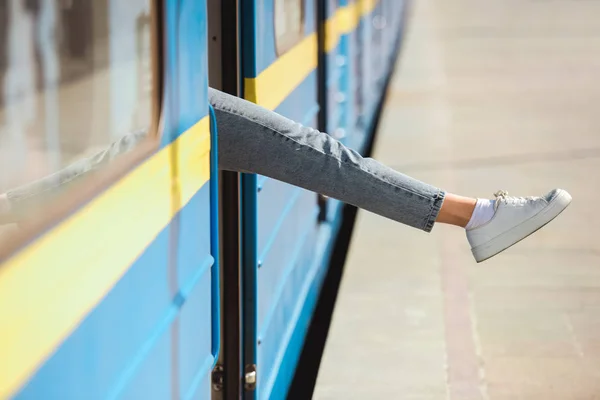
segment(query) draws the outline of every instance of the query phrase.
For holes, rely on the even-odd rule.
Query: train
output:
[[[208,101],[208,86],[244,98],[301,123],[324,131],[364,155],[373,139],[374,127],[399,50],[408,3],[404,0],[81,0],[68,2],[26,2],[39,4],[33,22],[39,35],[21,36],[21,41],[36,41],[36,56],[23,62],[37,63],[37,88],[30,90],[43,106],[44,122],[35,129],[44,144],[59,150],[44,152],[45,162],[55,170],[119,135],[119,131],[144,126],[149,133],[132,150],[46,202],[35,203],[32,220],[7,239],[0,238],[0,399],[286,399],[343,220],[343,203],[266,177],[218,170],[218,127]],[[9,1],[13,9],[4,9],[5,26],[0,34],[9,37],[11,26],[25,27],[26,17],[16,22],[19,1]],[[53,24],[67,32],[64,52],[42,33]],[[7,90],[1,102],[5,113],[10,102],[24,108]],[[62,133],[77,123],[92,130],[69,135]],[[2,53],[12,54],[11,40],[2,37]],[[3,76],[12,86],[10,64]]]

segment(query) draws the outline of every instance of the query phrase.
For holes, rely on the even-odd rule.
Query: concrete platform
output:
[[[598,208],[600,189],[600,1],[547,1],[415,0],[403,50],[379,131],[374,157],[402,171],[456,193],[485,197],[502,188],[516,195],[537,195],[557,186],[568,189],[575,199],[571,207],[550,226],[499,256],[480,265],[474,263],[462,230],[438,225],[430,236],[366,212],[360,211],[313,399],[322,400],[384,399],[417,400],[525,399],[530,400],[600,399],[600,215]]]

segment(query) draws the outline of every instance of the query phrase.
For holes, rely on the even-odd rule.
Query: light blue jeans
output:
[[[216,113],[218,129],[219,167],[225,170],[260,174],[334,198],[410,226],[429,232],[433,226],[445,197],[444,191],[400,173],[370,158],[364,158],[327,134],[292,121],[276,113],[239,98],[209,88],[209,100]],[[119,155],[128,151],[147,136],[145,132],[138,132],[123,137],[104,150],[87,159],[83,159],[54,174],[6,193],[12,210],[25,212],[33,203],[47,200],[47,196],[58,192],[87,173],[104,167]]]

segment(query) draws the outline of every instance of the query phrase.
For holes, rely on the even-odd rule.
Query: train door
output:
[[[324,253],[319,251],[317,242],[320,226],[318,220],[319,209],[315,194],[262,176],[247,175],[243,177],[244,274],[256,279],[246,279],[244,289],[244,365],[257,365],[258,386],[245,394],[250,398],[284,398],[293,375],[318,292],[320,272],[323,268]],[[269,2],[254,1],[243,2],[242,27],[244,94],[245,98],[308,126],[317,127],[319,108],[317,85],[318,44],[316,2],[307,0],[277,0]]]

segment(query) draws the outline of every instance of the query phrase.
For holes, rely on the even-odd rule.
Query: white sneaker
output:
[[[510,247],[540,229],[560,214],[570,203],[572,198],[565,190],[556,189],[541,197],[509,197],[506,191],[496,192],[495,213],[491,220],[482,226],[466,231],[467,238],[472,248],[472,252],[477,262],[482,262]]]

